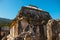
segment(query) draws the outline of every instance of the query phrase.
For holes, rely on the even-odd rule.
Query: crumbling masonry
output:
[[[57,21],[53,19],[52,18],[49,14],[48,12],[41,10],[36,7],[32,6],[28,6],[28,7],[23,6],[19,12],[19,13],[16,17],[12,22],[10,28],[10,33],[7,37],[7,40],[60,40],[60,21],[58,19]]]

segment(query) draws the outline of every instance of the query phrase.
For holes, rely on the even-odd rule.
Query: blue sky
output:
[[[19,10],[20,10],[22,6],[28,6],[30,4],[34,5],[48,12],[49,12],[53,19],[57,19],[60,18],[60,0],[0,0],[0,17],[11,19],[14,19],[16,15],[17,15]]]

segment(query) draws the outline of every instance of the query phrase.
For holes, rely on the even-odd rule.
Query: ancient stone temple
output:
[[[58,36],[57,25],[57,21],[53,20],[52,19],[48,12],[45,11],[38,8],[34,6],[25,6],[27,7],[23,6],[15,18],[11,23],[10,28],[10,33],[7,37],[7,40],[57,40],[59,37]],[[54,35],[53,36],[53,34],[54,34]],[[54,39],[54,38],[55,38],[56,39]]]

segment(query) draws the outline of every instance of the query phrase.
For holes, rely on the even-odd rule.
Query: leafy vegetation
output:
[[[10,19],[0,18],[0,27],[3,26],[9,26],[11,22],[11,20]]]

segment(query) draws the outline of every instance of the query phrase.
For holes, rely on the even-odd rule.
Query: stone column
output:
[[[47,24],[47,40],[52,40],[52,29],[51,28],[52,20],[49,20]]]

